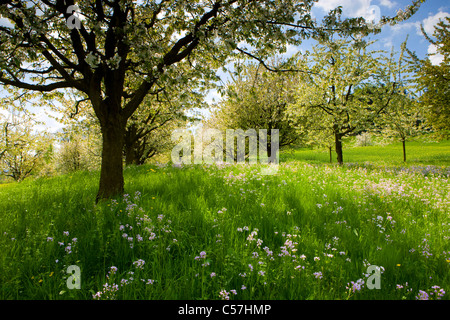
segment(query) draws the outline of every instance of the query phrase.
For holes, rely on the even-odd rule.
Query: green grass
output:
[[[396,152],[397,146],[345,150],[344,159],[348,161],[373,161],[373,165],[340,166],[294,160],[306,159],[304,151],[297,151],[285,157],[276,175],[262,176],[260,166],[192,166],[180,168],[147,165],[125,169],[126,196],[95,205],[94,201],[98,180],[98,172],[79,172],[68,175],[0,185],[0,299],[91,299],[95,297],[103,299],[303,299],[415,299],[420,290],[427,292],[430,299],[437,299],[435,291],[442,289],[447,293],[450,289],[450,204],[448,176],[439,175],[433,170],[401,170],[399,163],[389,160]],[[446,165],[450,145],[446,142],[428,147],[416,145],[424,165],[435,164]],[[370,263],[382,269],[380,289],[369,289],[365,283],[360,290],[352,290],[352,281],[368,280],[365,274]],[[81,270],[81,289],[67,289],[68,265],[78,265]],[[386,154],[382,163],[375,159],[382,151]],[[445,293],[442,299],[449,299],[449,294]],[[412,153],[415,144],[408,146]]]
[[[406,146],[407,162],[403,163],[403,158],[402,143],[397,143],[384,146],[377,145],[361,147],[351,147],[351,143],[347,143],[348,147],[344,144],[343,156],[346,163],[357,163],[370,162],[379,164],[400,165],[410,166],[413,165],[425,165],[450,166],[450,139],[439,143],[433,142],[407,141]],[[281,153],[280,157],[280,161],[289,161],[293,160],[306,161],[313,163],[330,163],[329,150],[297,149],[290,149]],[[336,163],[336,156],[334,152],[332,154],[332,161]]]

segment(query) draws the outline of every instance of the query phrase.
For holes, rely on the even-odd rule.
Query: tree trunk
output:
[[[403,155],[403,161],[406,162],[406,150],[405,139],[402,139]]]
[[[138,150],[136,149],[136,145],[134,144],[127,144],[127,142],[126,141],[124,146],[125,148],[125,165],[136,165],[140,164],[140,158]]]
[[[341,142],[342,135],[338,133],[335,133],[335,148],[337,156],[337,161],[339,165],[342,165],[343,163],[343,157],[342,144],[342,140]]]
[[[125,125],[119,115],[109,115],[107,121],[101,122],[102,140],[103,140],[102,157],[100,178],[99,189],[96,200],[105,199],[109,199],[115,196],[120,195],[124,192],[123,163],[123,159],[122,155],[124,144],[124,139]]]

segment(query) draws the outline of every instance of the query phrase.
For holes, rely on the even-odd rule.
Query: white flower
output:
[[[93,69],[97,68],[97,67],[100,63],[100,57],[99,57],[92,53],[94,52],[89,52],[86,57],[85,60],[86,63]]]

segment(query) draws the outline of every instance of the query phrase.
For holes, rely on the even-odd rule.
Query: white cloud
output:
[[[372,4],[372,0],[319,0],[315,5],[315,7],[321,9],[325,12],[328,12],[333,9],[339,6],[342,6],[342,10],[343,16],[348,17],[363,17],[369,21],[378,21],[381,16],[381,10],[379,6]],[[396,4],[388,0],[381,0],[380,5],[388,7],[394,6]]]
[[[397,6],[397,3],[395,1],[385,0],[380,0],[380,5],[388,8],[391,9],[396,6]]]
[[[445,17],[450,17],[450,13],[444,12],[445,11],[440,11],[434,15],[430,15],[428,18],[424,19],[422,23],[425,31],[429,36],[433,36],[435,26],[439,23],[440,20],[444,20]],[[420,30],[417,31],[420,35],[422,34]]]
[[[339,6],[342,6],[343,13],[345,16],[352,17],[361,16],[366,10],[370,5],[371,0],[319,0],[315,5],[315,7],[319,8],[327,12]]]
[[[427,51],[429,55],[430,62],[434,65],[438,65],[442,62],[444,58],[442,54],[438,53],[437,52],[437,48],[435,45],[431,44],[430,44]]]

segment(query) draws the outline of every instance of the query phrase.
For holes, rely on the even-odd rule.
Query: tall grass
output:
[[[261,176],[259,166],[238,165],[173,167],[149,165],[128,167],[125,171],[126,196],[94,205],[98,173],[85,172],[0,186],[0,299],[412,299],[427,294],[429,299],[448,298],[449,285],[450,251],[449,188],[448,177],[431,172],[391,170],[380,165],[374,167],[318,165],[292,161],[282,163],[277,174],[272,176]],[[81,289],[68,289],[66,283],[68,265],[78,265],[81,270]],[[369,265],[380,266],[381,289],[367,288],[367,269]]]

